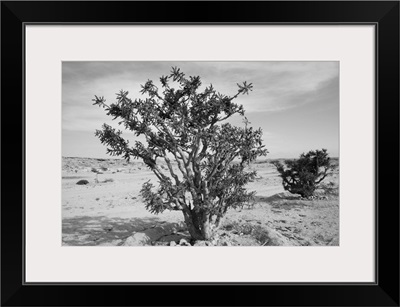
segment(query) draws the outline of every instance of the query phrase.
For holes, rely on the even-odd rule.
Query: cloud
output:
[[[338,105],[339,100],[339,79],[337,75],[333,77],[322,81],[307,85],[303,87],[299,85],[297,88],[293,86],[278,90],[277,89],[267,90],[263,93],[258,95],[255,99],[254,103],[251,108],[247,108],[248,112],[256,111],[259,112],[274,112],[285,111],[289,109],[303,107],[308,104],[313,104],[317,103],[321,106],[325,108],[332,104]]]

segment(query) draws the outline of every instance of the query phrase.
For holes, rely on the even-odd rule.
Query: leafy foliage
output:
[[[299,159],[293,160],[285,160],[284,165],[278,161],[274,161],[273,163],[277,169],[280,175],[284,189],[294,194],[299,194],[303,197],[307,198],[313,195],[315,191],[319,186],[320,184],[334,167],[331,163],[331,161],[326,149],[311,151],[301,154]]]
[[[245,185],[255,179],[256,172],[245,170],[246,165],[261,155],[266,155],[267,151],[262,144],[262,129],[253,129],[245,117],[243,106],[233,102],[239,95],[248,94],[253,88],[251,83],[238,84],[236,95],[230,96],[218,93],[211,84],[200,91],[201,79],[197,76],[186,76],[179,68],[173,67],[169,75],[160,77],[161,88],[157,86],[150,79],[142,86],[140,93],[147,97],[133,100],[128,97],[129,92],[121,90],[117,95],[115,103],[107,105],[104,97],[95,96],[94,104],[104,108],[108,115],[118,120],[119,125],[139,136],[145,136],[146,144],[137,141],[132,145],[122,137],[122,131],[115,129],[105,123],[101,130],[96,130],[95,134],[103,144],[107,145],[107,153],[113,156],[121,156],[126,159],[139,158],[152,170],[159,180],[159,185],[156,189],[149,181],[142,186],[141,194],[145,201],[146,208],[151,212],[157,214],[167,210],[181,210],[193,239],[208,239],[211,234],[210,222],[216,226],[229,208],[235,208],[251,201],[255,192],[246,192]],[[236,113],[244,118],[244,127],[236,127],[224,121]],[[167,172],[159,164],[160,159],[167,165]]]

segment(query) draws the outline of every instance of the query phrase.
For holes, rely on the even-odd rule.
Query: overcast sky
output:
[[[103,109],[91,104],[94,95],[104,96],[108,103],[114,102],[117,92],[122,89],[129,91],[129,98],[134,99],[142,96],[139,92],[141,84],[150,79],[159,84],[159,77],[168,74],[173,66],[177,66],[188,76],[200,76],[204,87],[212,83],[215,89],[223,94],[234,95],[237,91],[237,84],[245,81],[253,83],[253,91],[236,99],[236,103],[242,104],[246,112],[246,116],[254,127],[263,129],[265,145],[269,152],[267,158],[290,158],[297,157],[302,153],[314,149],[326,148],[332,157],[338,157],[339,143],[339,62],[164,62],[62,62],[62,156],[107,158],[106,149],[94,135],[94,131],[106,122],[118,128],[117,123],[110,120]],[[241,120],[233,118],[232,123],[242,125]],[[126,138],[133,140],[133,135],[128,133]]]

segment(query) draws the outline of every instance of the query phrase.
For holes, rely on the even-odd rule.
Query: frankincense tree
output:
[[[312,196],[321,183],[330,173],[335,167],[332,163],[326,149],[312,151],[307,152],[300,155],[299,159],[289,160],[285,160],[284,165],[278,161],[273,162],[282,179],[282,182],[284,189],[294,194],[299,194],[303,197],[308,198]]]
[[[218,93],[211,84],[200,91],[202,83],[199,76],[186,77],[179,68],[173,67],[169,75],[161,77],[159,87],[151,79],[141,86],[141,93],[145,98],[130,99],[127,91],[121,90],[117,95],[115,103],[107,105],[104,97],[95,96],[94,104],[104,108],[109,116],[119,120],[119,125],[139,136],[144,136],[145,143],[137,141],[132,145],[122,136],[122,132],[106,124],[94,134],[107,146],[107,153],[113,156],[120,156],[127,160],[138,157],[153,171],[158,180],[158,188],[149,182],[144,183],[141,192],[146,208],[151,212],[157,214],[167,210],[179,210],[183,212],[184,220],[193,239],[198,240],[209,240],[229,208],[236,208],[252,201],[255,192],[248,192],[245,186],[255,179],[256,172],[247,170],[246,166],[260,156],[268,154],[262,143],[262,129],[252,129],[245,117],[243,106],[232,102],[240,95],[249,93],[252,89],[252,83],[238,84],[238,91],[232,96]],[[245,119],[243,127],[233,126],[225,120],[237,113]],[[161,167],[159,160],[163,160],[165,167]]]

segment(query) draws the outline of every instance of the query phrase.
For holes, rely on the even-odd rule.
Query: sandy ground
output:
[[[142,184],[149,180],[156,182],[154,174],[141,162],[133,161],[129,163],[123,160],[109,159],[63,158],[62,181],[62,245],[78,246],[83,245],[105,245],[118,246],[123,245],[132,234],[144,232],[150,229],[175,229],[170,233],[165,234],[155,241],[149,242],[149,245],[172,245],[171,241],[179,243],[182,238],[190,241],[188,234],[182,227],[183,216],[181,212],[166,211],[156,216],[146,210],[139,194]],[[337,194],[326,194],[322,191],[318,192],[319,198],[314,200],[304,200],[297,196],[284,191],[274,166],[267,162],[263,162],[250,166],[258,171],[258,179],[249,185],[248,189],[257,191],[256,202],[254,207],[228,211],[212,245],[291,245],[295,246],[320,245],[339,245],[339,202]],[[324,182],[333,182],[338,185],[338,168],[334,174],[326,178]],[[78,180],[86,180],[90,183],[84,185],[77,185]],[[271,240],[271,233],[280,240]],[[101,174],[92,173],[93,168],[97,169]]]

